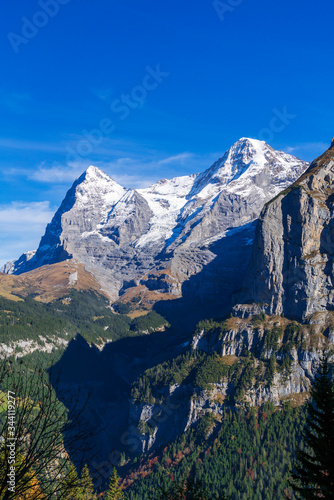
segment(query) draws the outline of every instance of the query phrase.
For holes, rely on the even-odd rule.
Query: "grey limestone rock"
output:
[[[303,321],[312,321],[321,324],[327,319],[327,312],[334,310],[334,151],[332,147],[312,163],[308,170],[289,188],[267,204],[262,211],[258,222],[249,270],[241,293],[236,298],[237,303],[257,303],[269,314],[282,314]],[[239,305],[239,312],[243,308]]]

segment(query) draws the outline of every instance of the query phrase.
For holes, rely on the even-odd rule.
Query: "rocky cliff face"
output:
[[[143,453],[158,447],[163,443],[170,442],[183,432],[189,425],[188,421],[191,410],[191,403],[192,387],[188,385],[178,385],[176,384],[170,387],[166,387],[163,392],[164,401],[160,404],[135,404],[130,401],[129,428],[130,438],[136,442],[136,450],[133,450],[138,454]]]
[[[282,314],[303,321],[313,321],[325,324],[334,308],[334,290],[333,286],[334,256],[334,144],[330,149],[312,163],[308,170],[288,189],[266,205],[261,213],[257,227],[249,273],[246,279],[243,292],[237,298],[238,303],[259,303],[262,309],[269,314]]]
[[[324,330],[319,324],[305,325],[277,316],[267,316],[263,314],[246,318],[230,317],[226,322],[206,325],[196,333],[188,350],[195,358],[206,353],[208,358],[204,357],[195,370],[204,373],[207,388],[197,384],[198,377],[189,375],[181,384],[162,388],[157,391],[159,401],[154,404],[132,404],[130,423],[133,435],[140,439],[140,452],[154,449],[175,438],[197,423],[207,414],[223,416],[226,410],[235,407],[260,406],[267,401],[279,406],[289,401],[294,405],[303,403],[308,398],[312,380],[318,368],[322,354],[332,348],[334,340],[334,327]],[[207,360],[216,353],[218,366],[224,365],[230,369],[227,375],[220,376],[219,382],[213,365],[207,365],[205,373],[203,369]],[[158,419],[164,407],[164,420]]]
[[[179,283],[173,289],[181,292],[182,284],[191,277],[199,274],[210,264],[210,271],[196,283],[195,289],[211,289],[213,294],[220,294],[222,284],[216,285],[220,253],[226,239],[231,239],[230,248],[244,246],[244,256],[240,259],[241,267],[246,266],[253,234],[247,225],[257,218],[264,203],[293,182],[307,168],[307,164],[292,156],[274,150],[264,142],[250,139],[241,139],[204,173],[160,181],[146,189],[125,189],[95,167],[90,167],[72,186],[48,227],[36,253],[28,256],[24,256],[2,269],[5,273],[20,274],[44,265],[70,259],[83,263],[114,301],[123,290],[145,282],[145,276],[168,269],[169,274]],[[229,269],[234,265],[232,253],[225,252],[225,268]],[[232,229],[247,228],[247,237],[240,238]],[[241,281],[236,278],[232,291],[240,287]],[[229,276],[221,276],[221,282],[231,282]],[[215,277],[208,283],[209,276]]]
[[[266,204],[261,213],[256,229],[249,270],[242,290],[236,295],[237,303],[233,308],[231,317],[222,323],[209,322],[198,330],[189,349],[196,358],[198,352],[208,355],[196,369],[202,377],[193,376],[189,386],[189,377],[177,388],[189,405],[175,410],[183,427],[181,432],[195,424],[207,413],[217,416],[222,415],[230,406],[259,405],[269,401],[278,406],[288,401],[298,405],[308,398],[312,381],[324,352],[333,352],[334,334],[333,295],[334,247],[334,142],[328,150],[313,162],[307,171],[287,189]],[[146,434],[146,448],[158,446],[155,440],[149,441]],[[223,372],[219,372],[221,365],[229,366]],[[206,365],[205,359],[217,359]],[[159,435],[159,423],[154,434]],[[171,422],[177,421],[173,413]]]

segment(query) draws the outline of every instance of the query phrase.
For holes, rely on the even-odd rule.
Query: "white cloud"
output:
[[[306,154],[312,153],[319,154],[323,152],[328,149],[330,145],[329,143],[321,142],[309,142],[305,143],[301,143],[294,146],[289,147],[285,148],[285,151],[290,154],[296,155],[297,154],[308,153]]]
[[[183,164],[186,160],[193,159],[195,158],[195,155],[191,153],[183,153],[163,159],[158,162],[161,165],[166,164],[175,163],[175,162]]]
[[[44,233],[47,223],[51,221],[53,215],[55,210],[51,207],[48,201],[42,202],[34,202],[30,203],[18,202],[13,202],[7,205],[0,205],[0,265],[10,260],[16,259],[23,253],[37,248],[41,237]]]
[[[101,88],[96,90],[92,90],[92,93],[101,99],[108,102],[106,103],[109,103],[114,97],[115,92],[114,89],[112,87],[109,87],[105,88]]]
[[[26,174],[29,179],[44,183],[49,183],[53,184],[73,182],[76,178],[80,176],[87,167],[88,166],[81,166],[77,165],[69,166],[55,166],[48,168],[42,165],[35,170],[29,170]]]
[[[8,109],[12,112],[19,114],[23,114],[27,112],[27,105],[32,102],[33,99],[31,94],[27,93],[22,93],[7,91],[1,87],[0,92],[0,106],[4,107]]]
[[[215,153],[203,156],[188,152],[184,152],[176,155],[162,157],[150,151],[136,154],[131,151],[118,151],[118,156],[114,160],[108,161],[102,160],[92,161],[85,159],[81,161],[75,161],[64,164],[48,164],[44,162],[39,165],[34,169],[13,168],[6,171],[6,175],[12,177],[23,176],[30,180],[52,185],[59,185],[64,184],[68,186],[84,172],[91,164],[103,170],[117,182],[126,187],[140,188],[147,187],[162,178],[168,178],[196,173],[204,170],[210,167],[214,161],[218,159],[221,154]]]
[[[141,188],[147,187],[163,178],[169,178],[191,174],[203,171],[210,167],[222,154],[216,153],[202,156],[187,152],[176,155],[158,159],[153,159],[139,156],[135,157],[125,156],[110,162],[95,162],[94,165],[102,169],[116,181],[120,184],[126,187]]]
[[[6,138],[2,137],[0,140],[0,147],[4,149],[9,149],[29,151],[54,152],[52,153],[65,153],[65,147],[63,144],[59,143],[42,142],[19,139]]]
[[[44,153],[59,153],[56,157],[56,161],[42,162],[34,167],[3,168],[1,176],[9,180],[20,176],[30,180],[51,185],[69,185],[78,177],[92,164],[100,168],[117,181],[131,187],[146,187],[162,178],[168,178],[200,172],[208,168],[221,156],[222,152],[203,155],[196,154],[188,151],[169,154],[158,151],[144,144],[140,144],[130,141],[121,140],[106,136],[100,144],[92,145],[92,154],[80,156],[78,152],[80,143],[88,139],[82,134],[69,134],[66,140],[54,143],[50,142],[42,142],[8,138],[0,138],[0,147],[5,149],[26,150]],[[74,151],[73,156],[68,157],[68,151]]]

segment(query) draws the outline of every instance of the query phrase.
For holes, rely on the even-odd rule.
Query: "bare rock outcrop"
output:
[[[307,171],[290,187],[265,205],[258,222],[248,276],[245,281],[242,293],[237,296],[236,300],[239,304],[256,303],[268,314],[282,314],[303,321],[317,321],[324,324],[329,312],[334,309],[334,143],[331,148],[313,162]],[[243,308],[239,305],[239,311]]]

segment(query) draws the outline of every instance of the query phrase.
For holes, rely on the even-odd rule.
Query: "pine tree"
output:
[[[87,467],[87,463],[83,468],[79,482],[78,493],[78,499],[83,500],[96,500],[97,498],[96,494],[94,494],[94,488],[92,479],[90,475],[88,465]]]
[[[328,359],[324,357],[321,361],[321,363],[312,385],[311,394],[311,400],[308,406],[308,414],[305,428],[303,434],[304,442],[306,446],[304,450],[299,449],[296,454],[297,458],[295,462],[292,477],[291,485],[296,493],[302,498],[306,500],[323,498],[327,500],[334,499],[334,384],[331,378]]]
[[[120,483],[120,478],[118,475],[116,468],[114,468],[109,484],[108,489],[106,493],[105,500],[124,500],[124,495],[122,491],[122,486],[118,483]]]
[[[65,478],[63,482],[63,489],[62,489],[64,496],[63,498],[66,500],[79,500],[80,484],[77,472],[75,466],[71,461],[69,471]]]
[[[158,494],[159,500],[182,500],[180,499],[189,500],[207,500],[211,497],[201,483],[196,483],[189,480],[182,480],[182,481],[168,489],[162,489]],[[224,496],[220,496],[219,499],[224,500],[227,498]],[[155,494],[155,498],[157,498]]]

